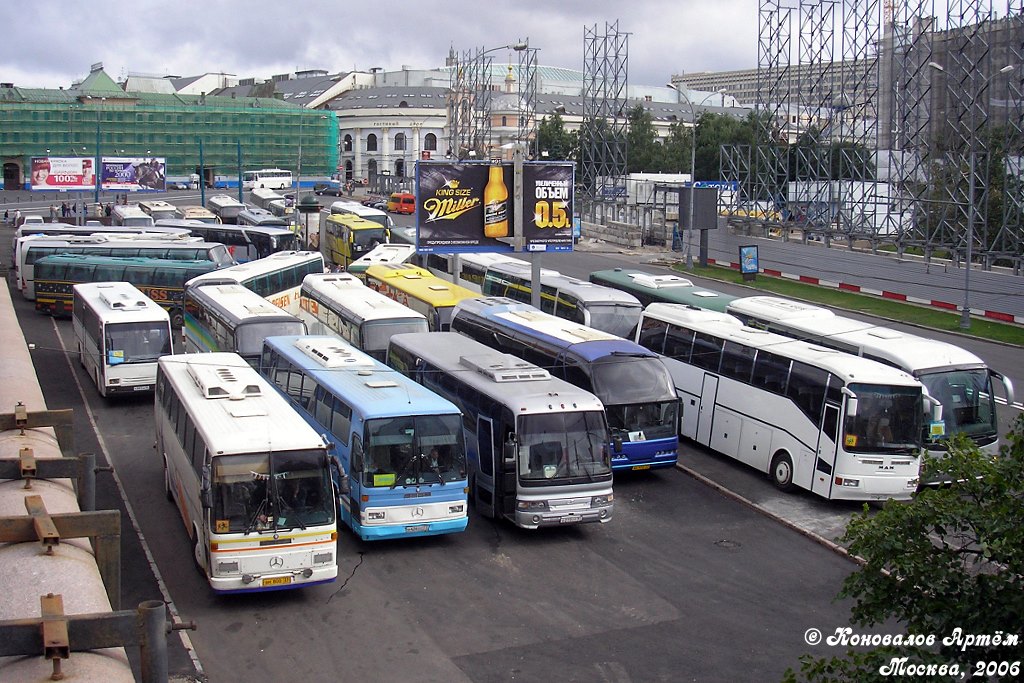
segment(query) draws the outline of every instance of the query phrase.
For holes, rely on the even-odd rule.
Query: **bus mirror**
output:
[[[612,440],[613,452],[618,454],[622,452],[623,448],[623,438],[619,435],[615,435]]]
[[[515,465],[517,453],[517,446],[515,442],[511,440],[504,442],[502,452],[504,461],[506,465]]]
[[[942,422],[943,418],[943,408],[942,404],[937,401],[932,405],[931,411],[932,421],[935,422]]]
[[[209,465],[205,465],[202,469],[202,473],[200,493],[201,504],[203,508],[207,509],[212,508],[211,483],[211,473]]]
[[[847,400],[847,414],[849,417],[853,417],[857,416],[858,412],[859,403],[858,399],[854,396],[850,395]]]
[[[1013,405],[1015,401],[1014,390],[1012,382],[1009,377],[1007,377],[1002,374],[990,369],[990,375],[999,380],[1003,386],[1007,405]]]

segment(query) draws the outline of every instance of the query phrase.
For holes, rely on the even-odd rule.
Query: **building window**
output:
[[[501,119],[501,125],[502,127],[506,127],[508,125],[507,122],[507,118],[506,116],[502,116]]]
[[[406,137],[404,133],[397,133],[394,138],[394,151],[404,151],[406,148]]]
[[[377,151],[377,136],[371,133],[367,136],[366,147],[366,151]]]
[[[343,151],[348,152],[354,151],[352,148],[353,144],[353,139],[350,134],[346,134],[343,139]]]
[[[424,150],[433,151],[437,151],[437,136],[432,133],[428,133],[424,138]]]

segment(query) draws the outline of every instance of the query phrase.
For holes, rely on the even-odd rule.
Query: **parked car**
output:
[[[381,210],[386,210],[387,204],[387,199],[380,197],[367,197],[360,202],[365,206]]]
[[[323,183],[314,183],[313,190],[314,194],[319,195],[323,195],[342,196],[343,190],[339,183],[335,182]]]

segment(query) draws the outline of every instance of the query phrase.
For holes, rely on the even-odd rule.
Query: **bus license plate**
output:
[[[134,392],[135,391],[149,391],[153,388],[149,385],[140,385],[138,386],[133,387]]]
[[[287,585],[291,583],[291,576],[283,576],[285,577],[267,578],[262,580],[262,585],[266,587],[267,586],[274,586]]]
[[[647,464],[643,465],[638,465],[632,466],[632,470],[636,471],[643,470],[649,470],[651,467],[651,465]]]
[[[582,516],[576,515],[565,515],[559,519],[559,522],[563,524],[572,523],[578,523],[582,521]]]
[[[425,532],[429,530],[429,525],[415,525],[413,526],[409,526],[405,527],[406,532],[411,533],[421,532]]]

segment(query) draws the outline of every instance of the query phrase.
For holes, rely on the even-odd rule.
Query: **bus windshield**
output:
[[[303,323],[298,320],[262,321],[257,320],[252,323],[239,325],[235,333],[235,349],[238,354],[247,357],[254,356],[257,360],[261,354],[264,339],[269,336],[303,335],[306,331]]]
[[[626,354],[617,353],[595,361],[592,366],[592,383],[595,392],[603,401],[605,396],[615,396],[615,403],[619,404],[673,400],[677,397],[671,382],[671,377],[660,359],[648,356],[633,356]]]
[[[943,406],[943,418],[946,434],[962,432],[969,437],[993,436],[997,433],[995,398],[992,390],[990,376],[985,368],[953,370],[923,374],[918,378],[926,387],[930,396],[938,400]]]
[[[611,472],[610,457],[606,442],[607,434],[602,414],[598,411],[530,414],[518,418],[519,477],[524,482],[539,482],[580,477],[590,479],[596,476],[606,475]]]
[[[368,250],[386,242],[386,231],[383,227],[378,229],[367,229],[353,230],[352,233],[354,244],[361,250]]]
[[[914,453],[920,448],[923,425],[923,409],[920,389],[909,386],[850,384],[849,388],[856,397],[858,406],[856,415],[846,415],[843,444],[848,452],[892,450]]]
[[[364,429],[363,484],[367,486],[404,486],[428,483],[444,483],[466,479],[466,464],[460,415],[436,415],[404,416],[368,420]]]
[[[640,319],[643,309],[635,305],[611,304],[596,302],[588,302],[585,307],[591,316],[587,326],[626,338],[632,338],[635,329]]]
[[[212,512],[214,533],[249,532],[285,529],[330,523],[334,521],[334,507],[328,468],[324,466],[323,454],[315,451],[292,451],[267,454],[248,454],[216,457],[213,461],[212,480]]]
[[[105,328],[107,361],[108,365],[153,362],[162,356],[171,354],[171,337],[166,324],[155,322],[119,323],[108,324]]]
[[[624,441],[634,442],[671,437],[676,432],[678,403],[674,401],[654,402],[624,405],[606,405],[606,412],[611,433],[622,437]]]
[[[416,319],[402,320],[368,321],[362,326],[360,349],[382,361],[390,339],[395,334],[419,332],[428,332],[426,321],[420,317]]]

